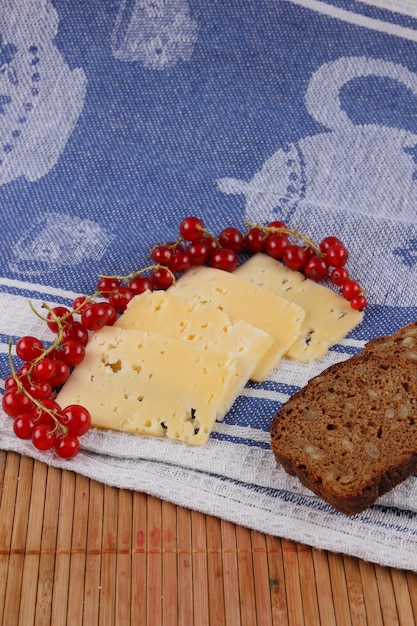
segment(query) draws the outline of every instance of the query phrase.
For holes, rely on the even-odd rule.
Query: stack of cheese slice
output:
[[[252,269],[243,274],[251,259],[233,274],[207,267],[192,268],[166,292],[148,292],[135,297],[113,327],[105,327],[93,335],[87,346],[85,359],[74,371],[56,398],[61,406],[77,403],[86,407],[91,413],[93,426],[147,435],[162,436],[195,444],[205,444],[216,420],[222,419],[249,380],[263,381],[303,335],[303,328],[310,311],[308,297],[302,302],[292,301],[276,291],[277,277],[266,280],[261,260],[252,264]],[[278,263],[271,259],[274,264],[267,274],[281,271]],[[264,286],[258,284],[261,275]]]

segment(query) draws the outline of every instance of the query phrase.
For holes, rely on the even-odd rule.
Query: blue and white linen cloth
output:
[[[417,569],[417,478],[412,477],[358,517],[340,515],[276,466],[269,444],[269,423],[283,401],[322,369],[359,351],[368,339],[391,332],[417,318],[417,14],[415,2],[404,0],[255,0],[219,2],[208,0],[0,0],[0,318],[2,383],[8,373],[7,340],[31,333],[50,340],[48,330],[31,312],[28,303],[69,304],[76,295],[94,292],[98,274],[126,274],[144,266],[152,243],[174,239],[180,220],[191,213],[200,216],[214,233],[231,224],[244,229],[244,219],[262,223],[279,218],[317,240],[334,233],[346,243],[350,252],[349,271],[366,287],[369,304],[363,323],[319,362],[307,366],[284,360],[265,383],[249,385],[203,449],[164,440],[92,431],[84,437],[82,453],[72,461],[60,461],[51,453],[42,454],[12,435],[10,418],[0,414],[0,447],[37,458],[112,485],[138,490],[266,532],[395,567]]]

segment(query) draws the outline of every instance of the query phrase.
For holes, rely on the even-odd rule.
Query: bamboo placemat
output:
[[[3,626],[84,625],[220,626],[363,625],[411,626],[417,622],[417,574],[374,565],[352,557],[320,551],[288,540],[268,536],[198,512],[185,509],[143,494],[109,487],[69,471],[60,470],[14,453],[0,452],[0,615]]]

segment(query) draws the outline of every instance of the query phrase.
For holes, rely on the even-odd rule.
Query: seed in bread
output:
[[[289,473],[298,477],[303,484],[342,513],[357,514],[371,506],[378,498],[417,471],[417,360],[407,357],[409,350],[404,349],[391,359],[366,349],[361,354],[333,366],[314,378],[285,404],[274,418],[271,425],[271,445],[277,461]]]

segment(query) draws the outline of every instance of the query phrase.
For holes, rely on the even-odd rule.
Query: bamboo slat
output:
[[[119,490],[118,495],[117,544],[116,579],[116,595],[115,620],[117,624],[128,624],[130,620],[130,616],[131,596],[132,592],[131,585],[131,561],[130,552],[132,537],[132,518],[133,502],[132,493],[126,490]]]
[[[352,624],[350,610],[344,565],[344,561],[337,554],[329,553],[328,557],[330,573],[332,582],[332,592],[335,609],[336,624],[344,624],[348,626]],[[336,597],[337,602],[334,601]]]
[[[51,612],[53,592],[53,586],[58,525],[57,504],[59,501],[61,486],[61,472],[55,468],[49,467],[47,474],[47,479],[45,495],[45,505],[43,513],[43,521],[40,550],[39,563],[39,568],[37,576],[38,584],[35,611],[35,624],[42,626],[46,626],[51,623]]]
[[[315,579],[317,588],[318,604],[319,608],[320,622],[323,626],[333,626],[336,622],[335,611],[332,590],[332,584],[327,553],[324,551],[313,550],[313,555]]]
[[[249,529],[236,526],[236,544],[238,563],[240,612],[241,622],[242,626],[251,626],[256,623],[256,608],[254,574],[251,538],[251,534]]]
[[[376,578],[375,567],[373,564],[363,561],[357,561],[361,576],[363,597],[367,618],[369,621],[372,617],[372,621],[375,626],[383,626],[383,620],[377,582]]]
[[[191,511],[191,517],[192,539],[193,553],[192,558],[193,580],[193,587],[200,592],[193,594],[194,616],[194,621],[201,626],[209,626],[209,583],[208,568],[207,545],[207,534],[206,517],[195,511]]]
[[[268,536],[266,539],[268,552],[269,580],[269,584],[271,597],[272,613],[272,622],[274,626],[287,626],[289,623],[288,619],[284,572],[282,542],[280,538]]]
[[[289,623],[296,623],[301,625],[305,624],[303,611],[302,598],[300,579],[300,572],[298,560],[297,545],[292,541],[283,538],[282,542],[285,590],[286,594],[287,608]]]
[[[132,551],[132,580],[131,584],[132,592],[131,617],[131,624],[146,624],[148,608],[147,605],[147,548],[146,544],[147,530],[147,495],[140,493],[133,494]]]
[[[86,552],[84,588],[83,623],[94,626],[99,624],[101,559],[103,520],[104,487],[92,480],[89,485],[88,500],[89,498],[88,519],[88,526],[86,538],[87,545]]]
[[[82,622],[84,599],[85,576],[86,568],[86,557],[88,522],[88,480],[82,476],[75,476],[74,503],[74,519],[78,521],[73,526],[71,542],[71,557],[69,567],[68,611],[68,621],[75,624]]]
[[[161,531],[161,513],[162,503],[155,498],[148,497],[147,506],[148,517],[147,518],[147,581],[146,589],[147,603],[147,623],[152,623],[156,626],[162,626],[162,565],[161,550],[162,546]]]
[[[177,555],[178,545],[176,529],[177,517],[176,507],[172,504],[168,502],[162,502],[161,528],[163,545],[162,554],[162,587],[163,609],[163,623],[177,626],[178,622],[177,606],[178,588]]]
[[[105,486],[104,490],[102,544],[101,549],[102,553],[100,585],[100,601],[99,624],[111,624],[115,623],[115,610],[117,579],[117,549],[118,493],[115,489]]]
[[[226,625],[232,624],[240,626],[240,604],[238,580],[238,565],[236,543],[236,528],[231,522],[221,520],[222,549],[223,563],[223,579],[225,603],[225,621]]]
[[[252,550],[254,583],[254,593],[256,605],[256,624],[259,626],[269,626],[272,622],[272,617],[270,593],[270,587],[264,583],[269,580],[268,569],[268,556],[266,542],[266,537],[261,533],[253,530],[251,533]]]
[[[4,611],[11,624],[19,624],[20,599],[26,595],[24,591],[22,593],[22,575],[25,557],[26,545],[28,538],[28,512],[30,504],[32,489],[33,468],[34,464],[30,459],[23,457],[20,462],[19,471],[19,479],[16,494],[16,500],[14,505],[15,511],[8,568]],[[40,506],[43,508],[43,501]]]
[[[22,569],[22,591],[20,599],[19,625],[24,626],[31,620],[35,611],[38,587],[30,582],[39,580],[39,573],[41,546],[43,530],[44,512],[44,506],[39,506],[38,492],[46,493],[47,471],[47,465],[35,464],[33,474],[32,483],[32,487],[29,491],[30,497],[30,504],[27,516],[28,522],[28,531],[22,549],[23,568]],[[47,501],[46,497],[44,503],[46,508]],[[32,488],[36,485],[36,490]]]
[[[70,472],[64,472],[62,476],[60,498],[59,503],[57,503],[58,517],[58,524],[56,554],[52,604],[52,617],[51,622],[58,624],[66,624],[68,603],[69,585],[69,578],[71,555],[71,547],[73,523],[77,523],[73,516],[74,510],[75,475]]]
[[[344,558],[344,565],[349,603],[352,624],[359,626],[366,626],[367,620],[365,604],[363,594],[362,583],[359,566],[357,559],[346,556]]]
[[[300,584],[301,589],[302,605],[304,621],[307,624],[319,624],[319,610],[317,594],[317,588],[315,580],[314,571],[313,551],[309,546],[298,544],[297,547]]]
[[[222,553],[221,530],[221,521],[212,517],[207,517],[206,521],[207,535],[207,562],[208,584],[208,593],[211,600],[209,603],[209,623],[221,626],[225,625],[225,599],[223,583],[223,568]]]
[[[393,626],[399,626],[398,614],[390,570],[387,568],[376,568],[376,575],[379,591],[379,596],[382,612],[384,619],[384,623],[387,623]]]
[[[61,471],[18,455],[0,451],[0,623],[4,626],[108,626],[158,626],[338,626],[385,625],[414,626],[417,618],[417,573],[381,567],[355,558],[322,551],[284,539],[268,536],[195,511],[190,511],[145,494],[110,488],[68,471]]]
[[[185,509],[177,508],[177,536],[178,558],[177,564],[178,578],[178,625],[185,626],[193,614],[193,594],[189,592],[193,587],[192,552],[191,512]],[[166,620],[166,624],[170,623]]]

